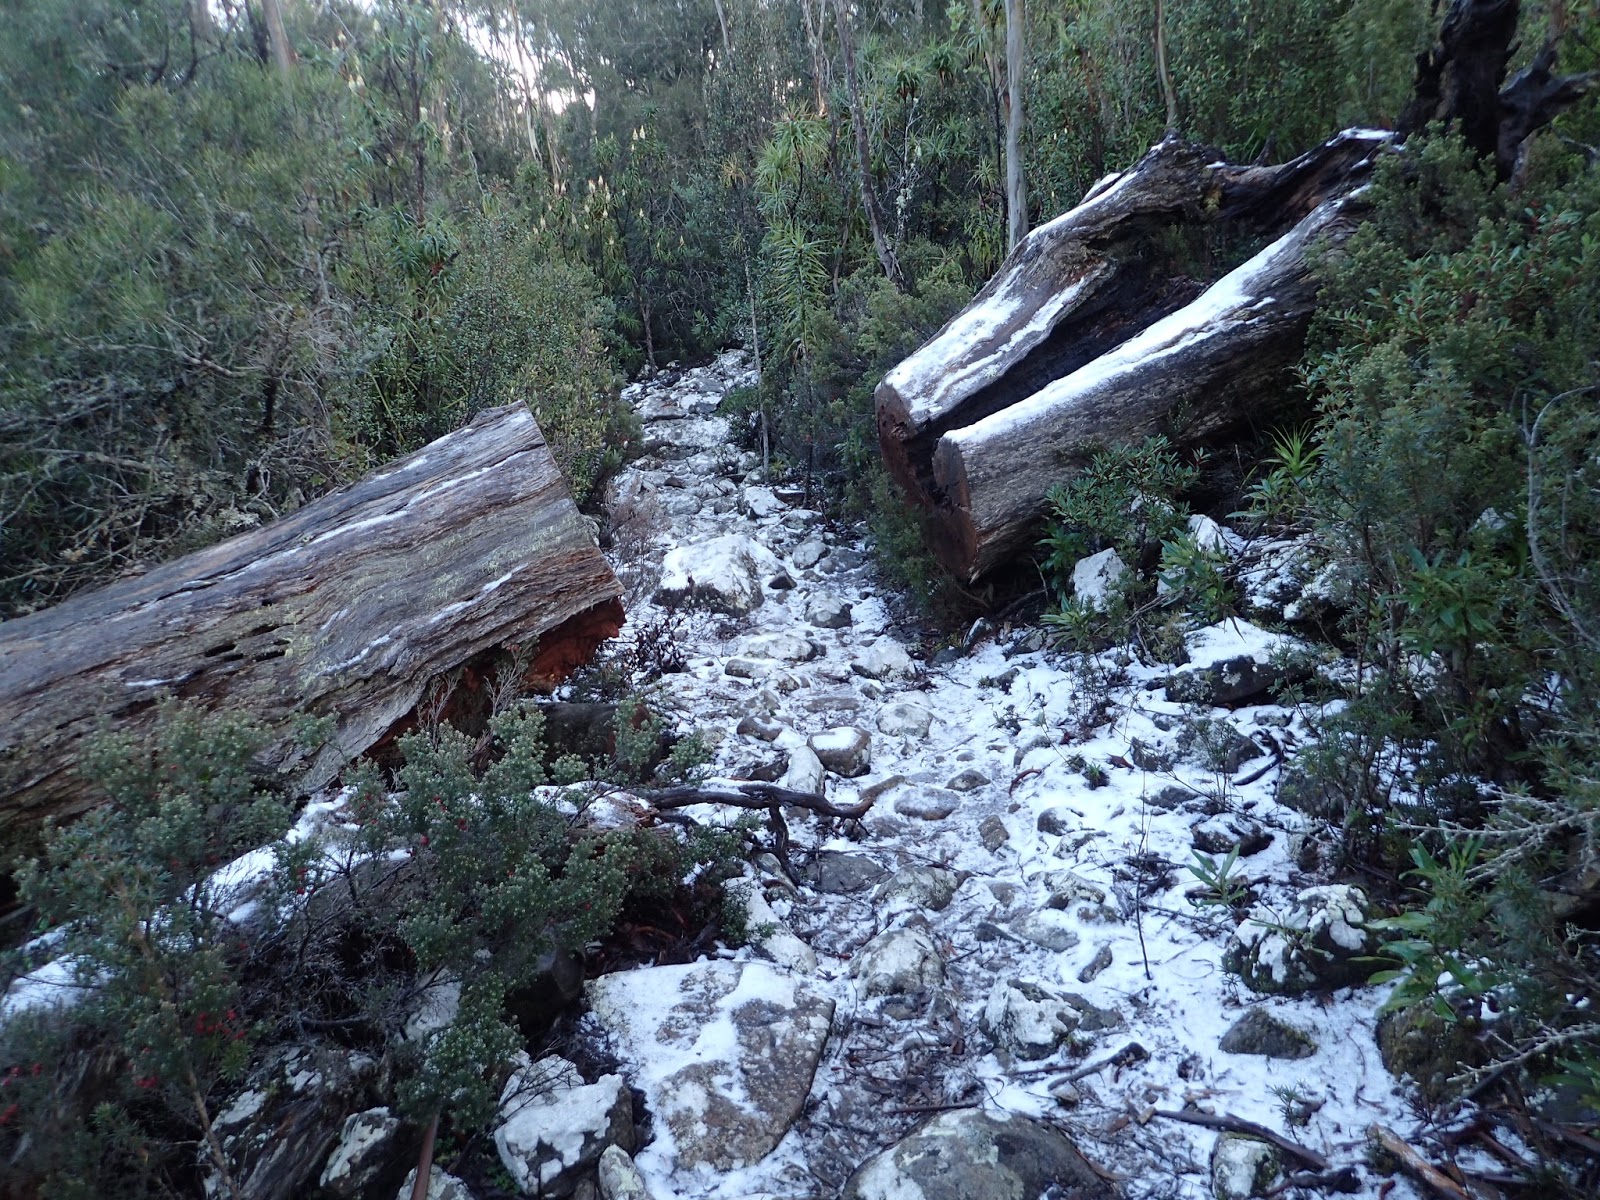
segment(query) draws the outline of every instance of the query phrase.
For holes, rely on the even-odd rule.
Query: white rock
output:
[[[759,886],[752,886],[744,896],[748,927],[751,932],[752,942],[761,953],[780,965],[804,974],[815,974],[818,962],[815,952],[789,929],[778,916]]]
[[[405,1037],[409,1040],[418,1040],[447,1027],[455,1020],[461,1001],[461,982],[438,971],[425,985],[416,1007],[404,1026]]]
[[[734,535],[726,535],[707,541],[670,550],[663,560],[661,581],[656,592],[656,601],[668,606],[683,603],[699,604],[730,615],[744,615],[760,605],[765,597],[761,581],[776,574],[782,567],[772,552],[750,538]]]
[[[1068,1041],[1080,1022],[1080,1014],[1065,998],[1034,982],[1001,979],[996,981],[990,993],[981,1021],[981,1028],[1000,1046],[1021,1059],[1032,1060],[1048,1057]]]
[[[431,1166],[429,1184],[425,1200],[473,1200],[472,1194],[460,1179],[445,1172],[437,1166]],[[411,1200],[417,1173],[414,1167],[407,1176],[397,1195],[396,1200]]]
[[[790,757],[787,770],[780,785],[794,791],[816,794],[823,793],[825,769],[817,754],[807,745],[803,744],[789,750]]]
[[[804,570],[815,566],[828,552],[827,546],[820,538],[810,537],[800,543],[790,554],[790,560],[799,569]]]
[[[1080,940],[1080,936],[1073,927],[1072,919],[1063,912],[1053,909],[1044,909],[1024,914],[1013,926],[1014,933],[1045,949],[1060,952],[1076,946]]]
[[[872,758],[871,735],[864,730],[853,726],[838,726],[808,737],[808,745],[825,768],[844,777],[856,777],[864,774],[870,769]]]
[[[745,487],[741,499],[741,506],[750,516],[759,519],[770,517],[784,510],[786,506],[773,492],[771,488],[763,486]]]
[[[594,1165],[607,1145],[633,1148],[632,1096],[621,1076],[608,1073],[593,1084],[572,1083],[577,1074],[571,1064],[553,1056],[514,1071],[501,1097],[501,1123],[494,1134],[500,1161],[525,1194],[560,1195],[571,1191],[578,1173]]]
[[[855,673],[871,679],[880,680],[905,677],[910,675],[914,669],[911,657],[901,645],[889,638],[883,638],[866,649],[852,664],[852,669]]]
[[[652,1200],[651,1194],[642,1176],[630,1157],[618,1147],[610,1146],[602,1153],[598,1166],[598,1182],[602,1200]]]
[[[340,1138],[321,1175],[320,1186],[338,1196],[352,1198],[362,1195],[373,1182],[376,1174],[391,1161],[393,1153],[392,1139],[402,1127],[402,1121],[392,1116],[387,1106],[351,1114],[344,1122]]]
[[[751,637],[744,642],[745,653],[760,658],[772,659],[793,663],[807,662],[817,657],[821,651],[817,644],[800,635],[788,631]]]
[[[961,803],[961,794],[946,789],[935,787],[924,787],[917,790],[898,796],[893,804],[895,812],[905,816],[928,821],[942,820],[957,810]]]
[[[858,951],[849,968],[849,974],[860,981],[863,993],[868,997],[913,994],[934,989],[944,981],[944,963],[930,936],[920,928],[902,927],[889,930],[875,937]]]
[[[1107,549],[1078,561],[1073,569],[1073,587],[1075,597],[1080,604],[1096,611],[1102,611],[1108,606],[1110,590],[1126,572],[1126,568],[1114,549]]]
[[[832,596],[817,596],[812,599],[806,609],[806,620],[814,627],[825,629],[840,629],[852,625],[852,606]]]
[[[904,702],[897,702],[886,706],[879,711],[876,720],[878,731],[888,736],[901,737],[924,738],[928,735],[933,717],[932,713],[922,706]]]

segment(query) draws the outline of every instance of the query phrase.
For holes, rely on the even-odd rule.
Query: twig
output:
[[[663,811],[703,804],[719,804],[759,811],[767,810],[779,805],[799,807],[829,817],[854,820],[863,817],[872,807],[872,800],[847,807],[835,805],[816,793],[802,792],[767,783],[744,783],[733,789],[680,786],[667,788],[631,790],[632,794],[656,808]]]
[[[971,1109],[977,1106],[969,1102],[929,1105],[919,1105],[899,1107],[887,1110],[890,1115],[913,1115]]]
[[[1477,1200],[1470,1192],[1429,1163],[1412,1147],[1391,1130],[1376,1123],[1368,1127],[1369,1136],[1399,1161],[1401,1169],[1414,1178],[1453,1200]]]
[[[1065,1082],[1077,1082],[1108,1067],[1122,1067],[1149,1058],[1148,1052],[1136,1041],[1125,1046],[1106,1058],[1080,1068],[1065,1076]]]
[[[1192,1111],[1157,1110],[1151,1115],[1210,1128],[1243,1134],[1267,1141],[1317,1171],[1329,1171],[1331,1163],[1322,1155],[1264,1126],[1236,1117]]]

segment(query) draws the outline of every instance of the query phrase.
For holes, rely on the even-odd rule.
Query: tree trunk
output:
[[[858,164],[861,197],[878,258],[887,278],[900,292],[905,290],[904,277],[893,245],[886,232],[886,223],[873,181],[869,137],[849,22],[844,0],[834,0],[834,8],[847,84]]]
[[[1187,304],[1116,347],[1011,407],[940,438],[933,455],[933,482],[944,500],[936,514],[941,557],[969,580],[984,575],[1032,544],[1048,492],[1066,475],[1085,466],[1100,445],[1133,443],[1160,432],[1179,444],[1196,444],[1241,425],[1248,417],[1265,417],[1287,392],[1288,371],[1299,358],[1317,295],[1306,252],[1317,241],[1337,243],[1354,227],[1344,199],[1327,200],[1280,239]]]
[[[160,698],[246,712],[265,725],[274,739],[262,761],[308,792],[329,782],[346,762],[409,726],[426,690],[436,706],[485,707],[488,685],[505,686],[508,664],[529,684],[560,679],[621,625],[620,586],[595,546],[531,414],[519,405],[483,412],[468,425],[353,486],[322,498],[273,524],[30,616],[0,624],[0,817],[24,823],[81,812],[99,801],[73,772],[86,740],[101,729],[138,734],[151,727]],[[334,718],[331,742],[310,754],[297,748],[289,730],[299,713]]]
[[[263,15],[268,34],[270,48],[275,64],[281,73],[287,74],[292,71],[296,61],[296,57],[286,31],[279,0],[261,0]]]
[[[1165,29],[1165,0],[1156,0],[1155,15],[1155,54],[1159,81],[1164,99],[1166,114],[1165,134],[1169,138],[1177,136],[1179,126],[1176,93],[1167,60]]]
[[[1033,230],[974,300],[927,343],[886,375],[876,394],[879,433],[886,465],[905,491],[924,507],[937,507],[942,499],[932,475],[932,455],[940,437],[998,412],[1079,368],[1193,299],[1201,288],[1191,281],[1163,276],[1151,239],[1174,224],[1232,221],[1260,235],[1277,236],[1337,191],[1351,187],[1359,169],[1389,135],[1352,132],[1277,168],[1213,164],[1207,149],[1170,140],[1153,148],[1128,172],[1102,181],[1079,206]]]
[[[1021,156],[1021,133],[1024,119],[1023,106],[1023,86],[1025,70],[1024,36],[1025,0],[1005,0],[1007,93],[1006,130],[1006,173],[1008,228],[1008,254],[1014,251],[1025,236],[1029,228],[1024,168]]]

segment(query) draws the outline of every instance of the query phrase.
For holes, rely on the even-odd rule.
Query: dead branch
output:
[[[1158,1110],[1151,1115],[1196,1125],[1245,1135],[1266,1141],[1315,1170],[1323,1173],[1330,1169],[1331,1163],[1320,1154],[1262,1125],[1225,1114],[1212,1114],[1189,1110],[1180,1111]]]

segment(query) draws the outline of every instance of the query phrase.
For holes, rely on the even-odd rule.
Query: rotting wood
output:
[[[1450,1178],[1427,1161],[1395,1132],[1378,1123],[1368,1127],[1368,1136],[1383,1149],[1395,1157],[1404,1172],[1450,1200],[1482,1200],[1470,1191]]]
[[[304,791],[323,786],[351,759],[407,727],[430,684],[448,678],[456,695],[436,697],[446,707],[465,693],[493,691],[497,674],[514,662],[528,684],[561,679],[621,627],[621,587],[593,542],[531,413],[517,405],[480,413],[470,424],[349,487],[310,503],[283,520],[0,627],[0,817],[23,823],[81,812],[97,801],[72,770],[86,739],[102,728],[138,734],[148,730],[164,697],[248,714],[263,724],[273,739],[262,760]],[[299,713],[333,718],[335,731],[329,742],[308,755],[294,743],[290,727]]]

